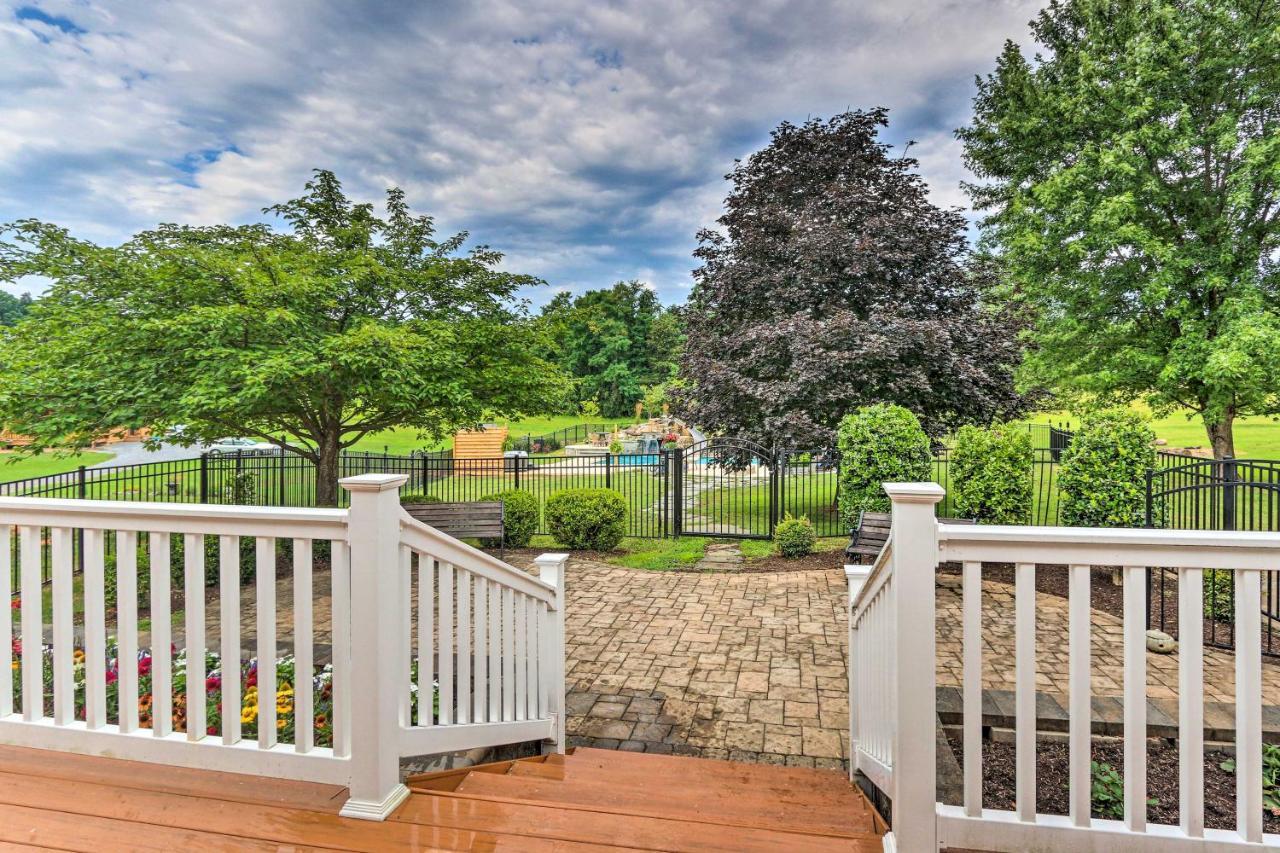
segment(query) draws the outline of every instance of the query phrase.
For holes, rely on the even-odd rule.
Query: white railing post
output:
[[[906,851],[932,851],[937,849],[936,791],[935,584],[939,553],[935,506],[946,492],[936,483],[886,483],[882,484],[892,503],[891,538],[892,542],[891,657],[893,718],[892,781],[890,793],[896,849]]]
[[[544,554],[534,559],[539,578],[554,588],[555,601],[554,608],[547,611],[545,624],[542,626],[540,656],[538,671],[542,681],[540,692],[546,703],[546,708],[554,720],[555,742],[553,747],[549,742],[544,750],[563,754],[566,748],[565,735],[566,730],[565,707],[565,630],[564,609],[566,600],[565,589],[567,554]]]
[[[366,474],[340,480],[340,485],[350,493],[351,503],[348,521],[348,540],[350,552],[350,736],[351,762],[350,797],[341,810],[342,816],[383,821],[409,794],[399,775],[399,697],[410,676],[406,666],[408,637],[401,636],[402,621],[393,617],[400,606],[400,511],[398,489],[408,480],[404,475]]]
[[[857,629],[854,616],[854,605],[859,593],[869,577],[871,567],[864,565],[845,565],[845,572],[848,588],[846,611],[848,626],[848,664],[847,668],[849,705],[848,709],[850,742],[848,761],[848,773],[851,780],[855,777],[857,763],[858,725],[857,705],[854,699],[856,692],[856,643]]]

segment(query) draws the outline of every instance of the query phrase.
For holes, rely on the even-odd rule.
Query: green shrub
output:
[[[806,515],[798,519],[787,513],[782,521],[777,524],[774,535],[775,546],[777,553],[784,557],[792,558],[806,555],[812,552],[817,538],[812,524]]]
[[[861,511],[889,511],[890,503],[881,486],[886,482],[918,482],[930,480],[932,471],[930,442],[915,415],[905,408],[896,405],[876,404],[845,416],[839,426],[838,443],[841,459],[838,490],[841,519],[846,527],[852,527]]]
[[[1089,414],[1084,417],[1069,446],[1062,454],[1058,482],[1061,494],[1061,512],[1063,523],[1070,526],[1125,527],[1142,526],[1145,522],[1145,474],[1155,463],[1154,434],[1146,419],[1136,412],[1126,409],[1112,409]]]
[[[1203,574],[1203,609],[1206,617],[1221,622],[1234,623],[1234,572],[1227,570],[1205,570]]]
[[[1091,761],[1091,808],[1096,815],[1103,818],[1118,819],[1124,816],[1124,792],[1123,779],[1113,766],[1105,762]],[[1155,798],[1147,798],[1148,806],[1157,806],[1160,802]]]
[[[440,503],[441,499],[435,495],[419,492],[407,492],[401,494],[399,499],[401,504],[405,505],[433,503]]]
[[[619,494],[610,490],[585,488],[561,491],[551,496],[546,503],[545,510],[547,527],[554,539],[569,549],[606,551],[615,548],[626,535],[627,502]]]
[[[1280,745],[1272,744],[1263,744],[1262,778],[1263,800],[1263,809],[1274,814],[1280,814]],[[1235,773],[1237,768],[1236,759],[1232,757],[1220,763],[1220,768],[1229,773]]]
[[[539,506],[537,498],[530,492],[520,489],[509,489],[502,492],[481,497],[479,501],[486,502],[494,501],[503,503],[503,520],[504,542],[488,539],[482,541],[486,547],[496,547],[503,544],[508,547],[525,547],[537,531],[539,518]]]
[[[966,425],[957,432],[955,445],[949,459],[952,505],[957,516],[998,524],[1026,524],[1030,519],[1033,501],[1033,475],[1034,451],[1029,431],[1005,424],[986,429]]]
[[[619,440],[615,439],[610,442],[608,449],[610,454],[617,455],[622,454],[623,450],[623,443]]]

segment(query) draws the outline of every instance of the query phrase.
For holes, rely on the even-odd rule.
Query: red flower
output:
[[[150,656],[145,656],[139,660],[138,667],[139,677],[148,675],[151,672],[152,660]]]
[[[21,597],[16,597],[12,599],[11,605],[11,609],[16,610],[20,608],[21,604]]]
[[[118,679],[117,671],[113,668],[112,668],[107,671],[106,676],[106,683],[109,684],[115,683]]]
[[[207,726],[207,735],[215,735],[219,734],[217,727],[212,725]]]
[[[221,677],[216,675],[211,675],[206,680],[206,690],[213,690],[220,689],[221,683]]]
[[[256,671],[251,671],[246,679],[246,687],[252,687],[257,686],[257,675]]]

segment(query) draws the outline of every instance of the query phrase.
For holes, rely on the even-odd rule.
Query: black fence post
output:
[[[84,528],[78,528],[76,532],[77,567],[79,572],[84,573],[85,562],[84,543]],[[80,465],[77,470],[77,497],[81,500],[87,500],[87,483],[86,466]]]
[[[684,467],[683,450],[678,447],[671,449],[670,458],[670,472],[672,500],[671,512],[672,522],[671,534],[675,538],[679,538],[682,532],[683,516],[683,471]]]
[[[778,520],[778,504],[780,496],[780,478],[779,465],[784,464],[785,454],[775,454],[770,470],[770,483],[769,492],[770,496],[769,507],[769,538],[773,539]]]
[[[209,488],[208,452],[202,452],[200,456],[199,481],[199,499],[201,504],[208,503],[209,493]]]
[[[606,452],[605,457],[605,488],[608,489],[612,487],[612,478],[611,474],[612,470],[612,460],[613,454],[610,452]]]
[[[1153,487],[1153,479],[1154,471],[1148,467],[1145,473],[1145,526],[1148,528],[1154,528]]]
[[[1233,457],[1225,457],[1221,463],[1223,486],[1223,531],[1233,531],[1237,529],[1236,510],[1236,503],[1238,476],[1238,465]]]
[[[521,473],[526,457],[516,456],[512,457],[514,474],[514,489],[520,489],[521,485]]]

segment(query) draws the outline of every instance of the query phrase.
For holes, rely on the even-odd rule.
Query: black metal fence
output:
[[[507,445],[509,449],[523,451],[530,454],[552,454],[569,445],[587,442],[593,435],[611,434],[615,429],[631,425],[627,422],[620,421],[607,423],[583,423],[537,436],[527,433],[520,435],[508,435]]]

